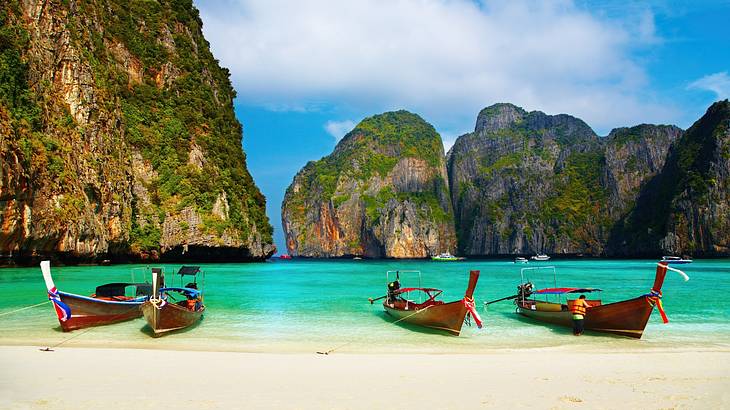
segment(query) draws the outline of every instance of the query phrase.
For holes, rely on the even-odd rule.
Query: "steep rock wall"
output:
[[[296,176],[287,190],[282,206],[282,220],[289,253],[295,256],[324,257],[358,256],[403,258],[428,256],[447,251],[454,252],[456,244],[453,223],[453,214],[449,198],[442,141],[431,125],[416,115],[403,111],[398,111],[367,118],[339,142],[332,154],[318,161],[307,164]]]
[[[64,2],[11,0],[0,6],[0,64],[3,77],[0,98],[0,253],[2,260],[28,262],[48,257],[71,261],[107,259],[261,259],[273,254],[271,228],[264,213],[265,201],[245,167],[245,157],[241,149],[241,128],[232,110],[233,91],[226,70],[219,67],[203,37],[197,12],[189,1],[162,4],[139,1]]]
[[[510,104],[497,104],[480,111],[474,132],[458,138],[448,157],[448,167],[456,227],[461,252],[468,255],[526,254],[540,252],[556,254],[603,254],[613,224],[631,209],[641,186],[661,168],[670,145],[682,131],[675,127],[646,125],[627,129],[614,130],[608,138],[599,138],[582,120],[566,115],[551,116],[537,111],[529,112]]]
[[[617,224],[611,236],[610,249],[612,254],[623,255],[687,254],[698,256],[730,256],[730,103],[725,100],[713,104],[704,115],[685,132],[672,148],[660,172],[645,185],[635,206],[629,214]]]

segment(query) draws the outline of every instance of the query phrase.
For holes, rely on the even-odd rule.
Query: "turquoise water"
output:
[[[0,268],[0,345],[16,344],[46,346],[66,341],[63,346],[125,347],[266,352],[316,352],[339,347],[340,352],[401,352],[454,353],[496,349],[553,347],[625,349],[730,348],[730,311],[726,302],[730,289],[730,260],[702,260],[680,267],[692,278],[686,283],[677,273],[669,272],[664,287],[664,305],[671,323],[664,325],[655,311],[641,341],[596,334],[575,338],[569,330],[533,324],[517,317],[510,301],[497,303],[484,310],[482,302],[513,294],[520,279],[520,269],[527,266],[556,266],[558,286],[601,287],[604,304],[647,293],[654,280],[655,264],[648,260],[578,260],[516,265],[507,261],[432,262],[428,261],[355,261],[275,260],[264,264],[204,264],[207,310],[203,321],[193,329],[156,339],[149,337],[143,319],[63,334],[50,304],[7,315],[2,313],[44,301],[47,295],[39,268]],[[367,298],[381,296],[385,290],[385,271],[394,269],[422,271],[422,286],[442,288],[445,301],[462,299],[470,268],[482,273],[474,296],[485,326],[482,330],[465,326],[459,338],[392,323],[383,313],[381,303],[369,304]],[[130,280],[131,265],[104,267],[53,267],[54,279],[59,290],[90,295],[97,284]],[[530,275],[537,287],[553,287],[553,277],[550,271]],[[177,269],[180,265],[163,265],[168,273]],[[413,285],[403,275],[404,286]]]

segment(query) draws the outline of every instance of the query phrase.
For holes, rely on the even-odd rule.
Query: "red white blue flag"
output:
[[[69,306],[62,302],[59,294],[55,286],[48,291],[49,297],[53,304],[55,310],[60,321],[67,321],[71,316],[71,310]]]

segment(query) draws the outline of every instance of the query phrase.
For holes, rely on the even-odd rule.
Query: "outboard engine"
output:
[[[400,288],[401,287],[400,282],[396,279],[395,281],[388,283],[387,288],[388,296],[388,300],[392,301],[393,300],[397,299],[397,293],[396,293]]]
[[[517,299],[519,300],[523,300],[529,297],[532,293],[533,289],[533,284],[530,282],[526,282],[528,283],[522,284],[517,286]]]

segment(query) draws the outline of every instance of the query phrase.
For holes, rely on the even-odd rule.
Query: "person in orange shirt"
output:
[[[584,328],[584,322],[586,313],[590,306],[586,300],[585,295],[580,295],[580,297],[573,302],[571,309],[572,313],[573,325],[573,335],[579,336],[583,334]]]

